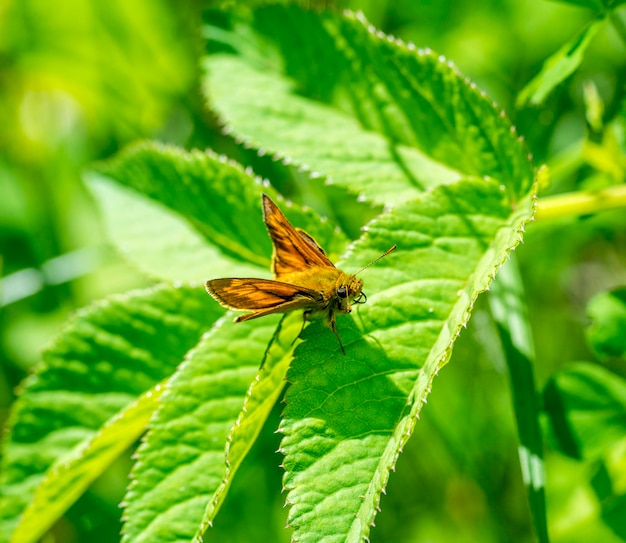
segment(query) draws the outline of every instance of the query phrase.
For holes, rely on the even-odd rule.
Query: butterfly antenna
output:
[[[386,256],[392,252],[397,248],[396,244],[392,245],[389,249],[369,263],[354,274],[352,275],[355,276],[359,274],[366,269],[377,262],[381,259]]]

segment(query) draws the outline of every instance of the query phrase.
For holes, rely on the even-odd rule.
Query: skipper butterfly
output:
[[[351,313],[352,305],[364,303],[368,299],[362,289],[362,280],[356,277],[359,273],[394,250],[396,244],[355,274],[348,274],[336,268],[320,245],[302,229],[293,227],[269,196],[262,194],[262,201],[264,221],[273,244],[272,269],[275,280],[252,278],[227,278],[208,280],[205,285],[207,292],[224,307],[237,310],[249,310],[253,312],[235,317],[235,322],[241,322],[272,314],[304,309],[303,319],[323,317],[334,333],[344,354],[345,350],[336,328],[335,313]]]

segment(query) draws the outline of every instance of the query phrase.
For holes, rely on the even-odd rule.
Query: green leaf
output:
[[[586,363],[571,364],[570,366],[554,375],[546,385],[544,392],[545,408],[548,414],[556,444],[561,452],[577,459],[585,458],[594,459],[606,453],[607,449],[626,436],[626,380],[601,367]]]
[[[375,202],[396,204],[392,211],[371,223],[346,260],[353,272],[397,242],[398,250],[363,273],[369,302],[357,310],[354,318],[338,317],[338,329],[348,352],[343,357],[329,328],[315,322],[305,329],[288,376],[291,383],[282,429],[291,527],[297,541],[359,541],[366,537],[389,472],[412,430],[437,369],[447,361],[453,341],[466,321],[477,293],[484,289],[519,238],[522,225],[531,216],[534,173],[525,150],[508,123],[492,103],[445,61],[385,36],[368,26],[361,16],[307,13],[294,7],[268,6],[241,17],[233,16],[224,29],[208,25],[207,34],[213,41],[206,62],[205,91],[230,132],[244,143],[293,162]]]
[[[271,410],[281,394],[285,383],[287,371],[292,360],[292,352],[295,341],[302,328],[302,316],[296,313],[284,317],[265,356],[261,369],[249,388],[241,411],[227,439],[226,454],[226,469],[223,481],[216,491],[204,514],[202,523],[195,540],[199,542],[204,531],[211,525],[225,498],[235,473],[256,439]]]
[[[202,282],[208,278],[227,275],[264,277],[269,275],[271,243],[263,226],[260,193],[264,191],[276,198],[276,192],[246,172],[239,166],[209,152],[190,151],[150,143],[142,143],[129,148],[112,160],[99,166],[96,173],[87,174],[86,180],[99,205],[110,237],[126,258],[150,276],[167,280]],[[320,222],[317,215],[294,206],[283,206],[288,217],[300,226],[305,227],[331,254],[345,246],[346,238],[332,228],[330,224]]]
[[[0,483],[0,541],[7,541],[19,518],[49,468],[81,443],[94,437],[101,427],[172,372],[187,350],[197,342],[203,330],[222,313],[221,309],[209,303],[202,289],[158,287],[112,297],[78,313],[50,348],[44,352],[43,361],[37,372],[28,378],[8,420],[10,431],[3,443]]]
[[[92,438],[84,441],[63,457],[50,469],[36,491],[34,497],[24,512],[17,527],[12,535],[11,543],[33,543],[38,541],[87,488],[116,458],[133,444],[143,433],[156,407],[163,387],[158,385],[140,397],[105,424]]]
[[[351,269],[356,269],[387,249],[390,239],[398,243],[398,249],[363,274],[369,303],[358,307],[353,318],[338,317],[338,329],[347,350],[344,357],[329,329],[315,322],[303,334],[304,342],[298,347],[288,377],[292,384],[286,395],[287,404],[281,429],[285,435],[282,446],[285,456],[285,482],[290,506],[289,523],[294,529],[294,540],[303,542],[362,541],[367,536],[391,468],[412,431],[438,369],[447,362],[453,342],[468,319],[475,297],[486,288],[510,250],[519,240],[519,230],[532,211],[529,197],[513,205],[498,183],[481,180],[464,180],[453,186],[441,186],[373,221],[349,257]]]
[[[289,372],[290,387],[282,427],[290,519],[297,541],[360,540],[366,537],[388,475],[412,430],[438,370],[445,362],[479,292],[485,289],[520,237],[523,224],[531,217],[535,174],[524,146],[500,111],[448,63],[432,54],[387,38],[368,26],[361,16],[308,13],[294,7],[271,6],[257,9],[249,20],[231,18],[229,30],[209,31],[231,49],[207,57],[207,89],[234,136],[331,179],[349,192],[395,206],[370,224],[345,259],[347,271],[354,272],[397,242],[398,250],[363,273],[369,303],[338,319],[338,329],[348,352],[344,357],[330,329],[315,321],[306,327]],[[127,495],[125,539],[129,541],[188,541],[199,538],[220,507],[235,472],[255,439],[280,389],[290,359],[291,339],[301,327],[293,320],[277,335],[275,317],[235,326],[225,320],[206,334],[169,383],[133,471],[134,480]],[[262,225],[259,192],[275,193],[239,167],[210,154],[143,143],[97,169],[90,182],[115,241],[131,261],[154,277],[201,279],[227,271],[268,269],[271,246]],[[347,238],[314,215],[278,202],[294,224],[309,231],[331,254],[344,251]],[[265,359],[266,365],[257,376],[258,364]],[[321,61],[307,64],[307,55]]]
[[[137,463],[132,473],[133,480],[126,498],[126,523],[124,529],[124,541],[140,542],[144,541],[157,542],[190,541],[203,524],[209,524],[218,510],[236,469],[254,441],[282,389],[285,373],[290,361],[291,341],[300,329],[301,317],[290,340],[276,339],[277,314],[260,321],[236,325],[227,317],[205,335],[169,383],[145,441],[139,449]],[[225,462],[225,445],[228,441],[228,466]],[[259,371],[259,365],[265,360],[265,366]]]
[[[527,105],[541,105],[552,91],[578,68],[582,61],[587,47],[604,22],[603,18],[589,24],[574,38],[563,46],[545,61],[541,70],[520,92],[518,96],[516,106],[521,108]]]
[[[222,276],[231,273],[234,268],[242,275],[262,275],[262,268],[238,262],[220,253],[217,248],[207,244],[206,240],[185,220],[162,204],[105,177],[90,175],[88,179],[88,185],[96,200],[110,240],[114,243],[126,259],[147,275],[161,280],[194,282],[199,283],[207,278],[207,274]]]
[[[294,6],[273,5],[260,8],[246,16],[233,16],[226,30],[209,21],[206,31],[213,54],[205,58],[205,92],[230,132],[242,141],[267,153],[283,156],[310,171],[378,203],[400,203],[438,185],[454,183],[467,176],[491,177],[498,179],[513,191],[527,191],[534,179],[527,152],[504,116],[484,94],[462,76],[452,64],[427,50],[420,50],[377,32],[361,15],[306,12]]]
[[[528,498],[538,540],[544,543],[549,541],[546,511],[545,482],[545,469],[543,457],[543,444],[540,423],[540,410],[534,376],[535,355],[531,329],[525,303],[521,276],[516,259],[511,258],[494,283],[489,299],[493,317],[496,322],[510,380],[515,414],[520,442],[519,453],[523,479],[528,491]]]
[[[603,292],[593,297],[588,304],[587,312],[593,323],[586,329],[586,337],[590,346],[599,359],[603,361],[618,359],[626,360],[626,303],[626,288],[619,288],[608,292]]]

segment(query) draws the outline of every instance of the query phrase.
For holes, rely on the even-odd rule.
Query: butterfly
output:
[[[305,231],[292,225],[268,195],[262,194],[262,204],[264,221],[273,244],[272,269],[275,280],[255,278],[225,278],[209,280],[205,284],[207,292],[223,307],[238,310],[249,310],[253,312],[237,316],[234,322],[241,322],[276,313],[283,313],[303,309],[304,323],[309,318],[324,318],[336,337],[344,355],[345,349],[336,328],[335,313],[350,313],[354,304],[366,303],[367,298],[362,289],[362,281],[355,276],[372,264],[395,250],[396,244],[355,274],[348,274],[336,268],[327,256],[323,248]]]

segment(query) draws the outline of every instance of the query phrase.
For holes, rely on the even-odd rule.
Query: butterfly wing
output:
[[[335,267],[328,258],[323,250],[312,237],[302,230],[294,228],[272,200],[267,195],[263,194],[263,204],[264,220],[273,243],[274,249],[272,260],[272,271],[278,279],[284,275],[302,271],[314,267]]]
[[[319,305],[324,302],[323,295],[311,289],[277,281],[261,279],[233,278],[224,278],[207,281],[205,285],[207,292],[224,307],[240,310],[252,310],[253,313],[242,315],[235,320],[239,322],[273,313],[280,313]]]
[[[314,238],[307,233],[307,232],[300,228],[294,228],[300,236],[316,250],[326,257],[326,253],[324,249],[318,244]]]

